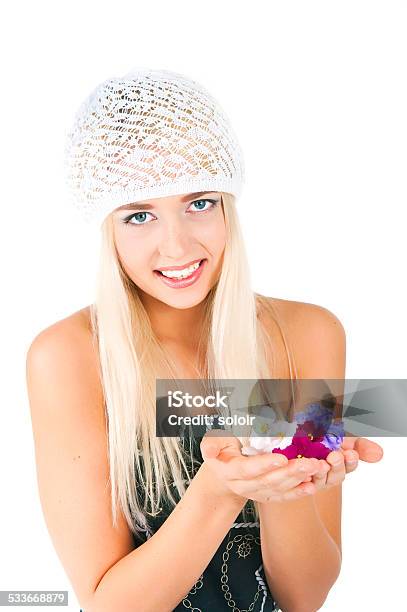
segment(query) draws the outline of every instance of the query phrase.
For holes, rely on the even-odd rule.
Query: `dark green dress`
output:
[[[188,609],[194,612],[271,612],[279,610],[268,587],[263,569],[261,552],[259,523],[253,521],[245,523],[241,512],[227,534],[208,565],[188,594],[175,608],[174,612],[184,611]],[[159,529],[171,512],[173,508],[164,504],[162,512],[154,517],[148,517],[150,531],[146,530],[143,540],[134,535],[135,546],[139,545]],[[193,476],[203,461],[200,446],[203,434],[193,438],[194,468],[190,470]],[[247,503],[246,507],[247,521],[251,519],[252,508]],[[189,440],[188,436],[184,439]]]
[[[280,611],[268,587],[263,569],[261,552],[259,523],[252,521],[245,524],[242,511],[233,524],[211,560],[188,594],[177,606],[173,612],[185,612],[188,608],[192,612],[276,612]],[[140,536],[133,535],[135,547],[139,546],[157,531],[172,511],[172,506],[164,504],[161,513],[154,517],[148,516],[149,530]],[[203,461],[200,449],[200,443],[206,430],[200,435],[195,434],[192,442],[194,461],[194,468],[189,470],[193,476]],[[249,521],[253,512],[248,501],[246,513]],[[144,501],[143,491],[137,489],[142,501]],[[189,440],[189,435],[183,440]],[[177,497],[176,490],[173,495]]]

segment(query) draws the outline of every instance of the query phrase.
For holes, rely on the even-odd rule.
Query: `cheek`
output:
[[[126,272],[131,276],[133,276],[146,268],[145,262],[147,257],[146,250],[138,245],[133,237],[128,234],[118,232],[115,240],[117,252],[122,265]]]
[[[213,220],[213,223],[207,224],[202,230],[201,238],[207,245],[210,252],[215,255],[216,254],[220,255],[223,251],[225,246],[226,240],[226,229],[222,212]]]

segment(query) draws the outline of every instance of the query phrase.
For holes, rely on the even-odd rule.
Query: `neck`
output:
[[[141,291],[140,298],[150,319],[152,328],[158,340],[163,344],[169,345],[173,344],[195,350],[198,346],[199,340],[202,330],[205,302],[204,301],[191,308],[183,309],[175,308]]]

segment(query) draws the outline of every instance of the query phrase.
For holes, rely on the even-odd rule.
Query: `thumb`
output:
[[[356,440],[354,448],[358,453],[361,460],[372,463],[377,462],[381,460],[383,456],[383,448],[378,444],[371,440],[361,437]]]
[[[224,451],[226,451],[227,456],[240,456],[240,447],[241,445],[238,439],[232,436],[225,436],[223,430],[209,430],[202,439],[200,446],[202,457],[205,459],[212,459],[217,457]]]
[[[216,458],[221,450],[218,443],[215,443],[211,441],[210,443],[202,444],[201,442],[201,453],[204,460],[212,458]]]

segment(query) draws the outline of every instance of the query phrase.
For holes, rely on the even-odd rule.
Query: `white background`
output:
[[[220,102],[229,116],[244,150],[247,170],[246,186],[238,205],[253,274],[253,289],[269,296],[320,304],[338,315],[347,332],[347,378],[407,378],[405,347],[407,341],[405,271],[406,256],[405,233],[407,130],[406,110],[407,4],[395,1],[289,2],[156,2],[68,2],[14,2],[2,7],[2,35],[1,154],[2,158],[1,221],[3,402],[0,453],[2,502],[0,506],[0,590],[69,589],[70,611],[80,609],[48,534],[38,498],[31,426],[25,383],[25,354],[32,339],[41,329],[91,303],[99,239],[67,205],[62,162],[64,139],[78,105],[99,82],[140,65],[179,71],[204,84]],[[381,438],[385,456],[379,464],[362,464],[344,483],[342,572],[322,609],[330,612],[402,609],[405,601],[404,552],[406,548],[403,438]]]

